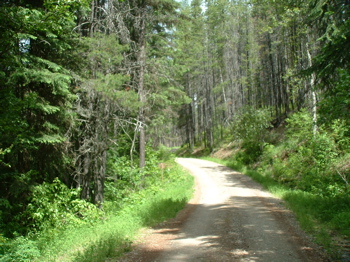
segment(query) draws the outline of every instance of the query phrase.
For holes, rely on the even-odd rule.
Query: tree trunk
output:
[[[316,76],[315,77],[315,73],[312,73],[310,81],[310,85],[312,97],[312,105],[313,123],[313,133],[314,137],[316,136],[318,128],[317,123],[317,99],[314,85]],[[306,47],[308,58],[309,67],[313,66],[312,65],[312,58],[310,53],[308,44],[306,44]]]
[[[104,185],[106,169],[106,165],[107,151],[103,150],[100,155],[99,160],[100,161],[95,161],[96,168],[95,169],[96,175],[95,173],[94,179],[95,177],[94,186],[94,203],[100,208],[102,208],[102,204],[104,200]]]
[[[138,93],[141,105],[139,112],[139,122],[140,126],[139,133],[140,131],[139,138],[139,155],[140,159],[139,166],[142,170],[144,168],[146,160],[146,149],[145,126],[145,121],[144,108],[146,101],[146,94],[144,86],[144,78],[146,59],[146,40],[145,36],[146,32],[145,33],[146,27],[145,28],[146,18],[146,12],[142,7],[140,16],[141,22],[140,33],[139,44],[140,46],[138,60],[139,65],[138,88]]]

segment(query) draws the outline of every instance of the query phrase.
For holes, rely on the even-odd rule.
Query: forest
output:
[[[125,215],[124,210],[143,203],[145,199],[183,186],[183,195],[174,191],[177,196],[171,203],[180,209],[190,197],[192,179],[182,175],[171,160],[175,149],[190,154],[199,148],[208,155],[224,144],[234,145],[238,151],[231,160],[235,167],[244,166],[260,171],[278,183],[321,200],[329,211],[316,218],[346,237],[350,237],[350,67],[350,2],[346,0],[204,0],[181,1],[167,0],[2,0],[0,7],[0,261],[56,261],[57,252],[47,247],[63,248],[57,239],[74,234],[68,230],[92,228],[109,221],[121,224],[112,214]],[[98,245],[105,247],[104,258],[115,254],[98,239]],[[71,261],[88,261],[89,252],[96,252],[94,245],[83,255],[84,259]],[[169,204],[163,197],[156,208],[165,208]],[[131,242],[127,237],[121,240],[124,246]],[[156,223],[150,217],[141,223]],[[108,235],[105,243],[110,243],[113,237]],[[91,261],[103,261],[95,257]]]

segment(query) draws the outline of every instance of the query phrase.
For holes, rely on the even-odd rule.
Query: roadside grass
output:
[[[113,213],[108,215],[98,223],[91,226],[84,226],[68,229],[63,232],[51,232],[51,235],[46,234],[32,241],[33,247],[39,247],[41,255],[33,260],[22,260],[28,261],[93,262],[105,261],[109,258],[116,258],[130,249],[132,243],[141,228],[153,226],[167,219],[175,217],[178,212],[185,206],[192,196],[194,182],[193,178],[180,167],[176,165],[169,170],[168,179],[157,185],[141,191],[129,197],[130,201],[125,203],[121,209]],[[0,261],[13,261],[11,260],[0,259]]]
[[[326,197],[313,193],[291,188],[274,180],[268,172],[263,170],[251,170],[246,166],[231,159],[226,160],[209,157],[204,157],[201,159],[209,160],[224,165],[249,176],[277,197],[284,200],[286,207],[293,211],[302,228],[313,236],[315,242],[321,245],[327,251],[334,261],[350,261],[348,260],[340,260],[342,255],[349,258],[350,250],[342,248],[343,245],[348,246],[350,235],[350,201],[349,196]]]

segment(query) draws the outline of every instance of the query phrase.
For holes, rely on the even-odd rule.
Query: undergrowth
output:
[[[193,192],[193,177],[186,173],[173,162],[168,161],[166,170],[153,169],[154,173],[147,174],[143,180],[143,185],[141,189],[140,184],[131,182],[121,190],[121,184],[115,191],[110,188],[102,210],[98,211],[98,219],[94,214],[91,221],[76,223],[70,222],[67,227],[63,226],[65,219],[56,216],[64,215],[63,208],[59,201],[54,201],[56,210],[52,210],[53,218],[42,220],[55,222],[51,225],[45,224],[47,230],[41,230],[24,237],[20,237],[10,240],[0,236],[0,262],[25,261],[58,261],[93,262],[104,261],[108,258],[117,257],[129,250],[132,242],[141,228],[150,227],[165,220],[176,216],[177,212],[182,209],[191,197]],[[71,192],[56,180],[55,185],[46,185],[49,189],[56,187],[66,194]],[[42,199],[39,211],[48,206],[53,207]],[[55,192],[57,198],[62,197],[59,191]],[[87,208],[94,209],[89,204]],[[73,221],[78,220],[74,216]]]

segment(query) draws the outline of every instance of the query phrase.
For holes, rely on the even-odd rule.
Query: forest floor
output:
[[[246,261],[282,261],[286,262],[309,261],[329,261],[321,248],[315,245],[307,234],[301,230],[293,214],[284,207],[282,201],[264,190],[261,186],[248,177],[229,168],[206,160],[179,158],[177,162],[190,171],[196,180],[196,189],[194,197],[176,218],[149,229],[145,229],[142,234],[134,244],[131,251],[123,257],[113,261],[145,261]]]

